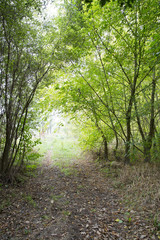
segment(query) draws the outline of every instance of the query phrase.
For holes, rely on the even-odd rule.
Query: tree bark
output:
[[[151,99],[151,104],[150,115],[151,113],[150,120],[150,127],[148,135],[147,140],[144,145],[144,162],[150,162],[151,160],[151,151],[153,140],[155,133],[155,118],[154,114],[155,112],[155,108],[154,104],[155,100],[156,82],[155,73],[155,67],[153,70],[152,90]]]
[[[103,134],[103,138],[104,150],[104,157],[105,161],[108,161],[108,154],[109,156],[108,148],[108,144],[106,139],[104,135]]]
[[[127,132],[126,136],[125,149],[125,163],[128,164],[130,163],[130,153],[131,145],[130,147],[131,137],[131,115],[133,103],[135,92],[135,85],[133,89],[132,89],[129,103],[127,112],[126,113],[126,126]]]

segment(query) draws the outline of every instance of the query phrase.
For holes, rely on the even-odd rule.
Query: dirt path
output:
[[[145,220],[134,214],[134,219],[130,220],[126,218],[126,209],[120,205],[120,200],[104,176],[100,172],[97,166],[89,160],[84,159],[73,163],[70,171],[63,172],[57,167],[53,166],[49,154],[44,164],[38,169],[36,177],[31,177],[25,186],[13,187],[6,186],[0,198],[1,202],[4,206],[0,214],[0,239],[19,240],[23,239],[28,240],[45,240],[49,239],[58,240],[107,240],[116,239],[121,240],[148,239],[156,239],[155,235],[150,233],[152,229],[147,224]],[[9,201],[7,204],[5,200]]]

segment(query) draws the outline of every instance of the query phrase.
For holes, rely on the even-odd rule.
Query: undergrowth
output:
[[[109,178],[114,189],[120,193],[121,197],[121,203],[126,205],[130,209],[141,213],[146,220],[152,223],[155,228],[155,231],[157,231],[157,234],[160,238],[160,207],[159,209],[160,203],[160,165],[156,164],[140,164],[131,166],[124,165],[119,168],[110,167],[102,168],[102,172]]]

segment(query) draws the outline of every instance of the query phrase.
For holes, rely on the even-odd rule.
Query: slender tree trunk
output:
[[[6,141],[3,153],[1,159],[1,164],[0,173],[3,175],[6,170],[6,167],[9,161],[9,153],[11,149],[10,139],[9,141],[9,139],[6,139]]]
[[[108,153],[109,155],[108,149],[108,145],[107,140],[103,134],[103,136],[104,150],[104,157],[105,161],[108,161]]]
[[[125,149],[125,163],[128,164],[130,163],[130,153],[131,145],[130,147],[131,137],[131,116],[133,101],[135,92],[135,88],[131,91],[131,95],[129,103],[128,108],[126,115],[126,126],[127,132],[126,136]]]
[[[11,149],[12,142],[11,139],[11,122],[10,115],[9,117],[7,113],[6,115],[7,122],[6,127],[5,142],[5,143],[3,151],[1,157],[1,167],[0,171],[2,175],[5,173],[7,165],[8,165],[9,160],[9,156]]]
[[[115,134],[116,140],[116,145],[113,151],[114,156],[117,161],[120,161],[122,159],[118,156],[117,152],[119,144],[119,140],[117,134],[118,133]]]
[[[144,145],[144,162],[150,162],[151,160],[151,152],[152,144],[155,133],[155,118],[154,114],[155,110],[154,104],[155,100],[156,82],[155,73],[155,67],[153,70],[152,90],[151,99],[151,109],[150,124],[150,128],[148,136],[146,141]]]
[[[151,161],[151,150],[152,144],[150,140],[149,140],[145,142],[144,145],[144,162],[146,162],[146,163]]]

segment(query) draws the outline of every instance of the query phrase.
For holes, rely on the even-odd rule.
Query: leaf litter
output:
[[[91,159],[82,158],[73,162],[71,166],[72,170],[72,174],[65,175],[58,166],[54,166],[49,157],[37,170],[36,177],[31,176],[25,184],[21,184],[14,186],[3,186],[0,198],[1,209],[0,214],[0,240],[9,240],[45,240],[49,239],[60,240],[119,240],[136,240],[140,239],[147,240],[151,239],[155,240],[159,237],[155,234],[154,227],[138,212],[127,209],[121,200],[120,196],[100,170],[98,165],[94,163]]]

